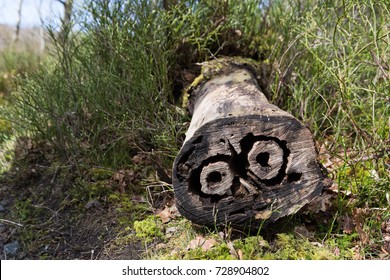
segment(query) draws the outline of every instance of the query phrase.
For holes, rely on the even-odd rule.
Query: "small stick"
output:
[[[19,227],[23,227],[23,225],[19,223],[11,221],[4,219],[0,219],[0,222],[5,223],[6,223],[19,226]]]

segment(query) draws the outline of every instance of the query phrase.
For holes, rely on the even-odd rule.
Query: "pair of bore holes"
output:
[[[221,182],[222,180],[222,175],[220,172],[214,171],[209,174],[208,175],[206,181],[210,184],[216,184]],[[298,181],[301,179],[302,173],[297,172],[294,172],[287,174],[287,180],[289,183]]]
[[[270,167],[269,162],[270,154],[266,152],[262,152],[264,153],[259,153],[256,157],[256,159],[257,163],[263,167]],[[207,175],[206,181],[211,184],[221,183],[223,175],[219,172],[218,171],[214,171]],[[300,180],[302,175],[302,173],[297,172],[293,172],[288,174],[287,175],[287,181],[290,182],[296,182]]]
[[[256,157],[256,161],[260,166],[265,167],[270,167],[269,163],[270,155],[268,152],[260,152]],[[220,172],[214,171],[207,175],[206,181],[211,184],[221,183],[222,179],[222,175]],[[288,174],[287,175],[287,181],[290,182],[296,182],[300,180],[301,179],[302,173],[298,172],[293,172]],[[220,139],[220,144],[226,144],[225,139]],[[233,137],[233,133],[231,136]]]

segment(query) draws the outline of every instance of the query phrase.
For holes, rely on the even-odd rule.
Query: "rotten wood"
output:
[[[230,59],[206,63],[207,71],[203,68],[203,75],[192,88],[189,103],[192,119],[183,145],[174,162],[173,175],[173,185],[178,209],[182,215],[196,223],[208,226],[225,225],[242,228],[257,228],[262,224],[275,221],[280,218],[294,213],[322,193],[324,176],[316,160],[317,154],[311,133],[304,125],[290,114],[269,103],[259,87],[252,67],[247,64]]]

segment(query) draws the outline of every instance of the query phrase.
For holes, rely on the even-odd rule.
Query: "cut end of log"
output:
[[[294,213],[321,193],[323,188],[323,175],[316,160],[316,151],[311,134],[305,126],[291,115],[270,104],[258,88],[253,75],[245,69],[236,68],[204,83],[198,90],[190,127],[184,144],[175,160],[173,172],[173,183],[178,209],[184,216],[196,223],[209,226],[227,224],[241,228],[246,227],[255,228],[265,222],[273,222],[280,218]]]

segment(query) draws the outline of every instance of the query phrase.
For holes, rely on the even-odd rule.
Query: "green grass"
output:
[[[28,46],[35,46],[37,40],[34,38],[30,38],[27,36],[22,36],[21,40],[17,42],[12,42],[9,32],[11,29],[4,26],[0,26],[0,29],[2,33],[2,40],[4,44],[0,50],[0,172],[7,170],[11,165],[14,153],[13,148],[17,136],[17,130],[14,124],[15,117],[16,117],[14,112],[15,107],[13,96],[16,90],[16,82],[19,77],[24,77],[37,69],[43,55],[37,51],[29,49]]]

